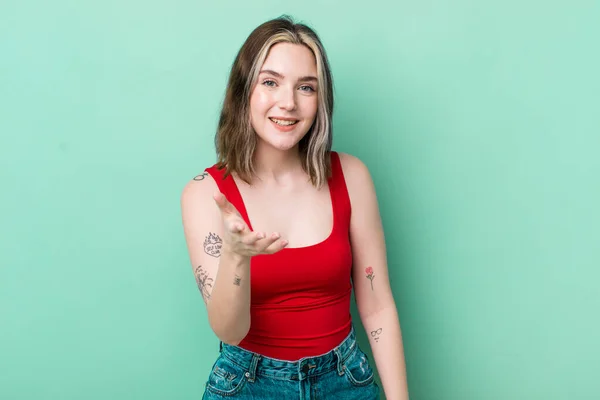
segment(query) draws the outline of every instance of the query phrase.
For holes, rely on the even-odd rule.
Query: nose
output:
[[[295,96],[296,94],[294,88],[284,87],[282,86],[279,91],[279,107],[286,110],[294,110],[296,107],[296,100]]]

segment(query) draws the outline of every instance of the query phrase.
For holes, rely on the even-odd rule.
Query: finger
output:
[[[242,240],[243,243],[247,245],[253,245],[257,243],[259,241],[265,238],[265,234],[261,232],[250,232],[249,234],[245,236]]]
[[[257,249],[259,252],[263,252],[264,250],[265,249],[271,245],[280,238],[280,237],[279,233],[274,232],[276,233],[272,233],[269,237],[265,236],[264,239],[257,243]]]
[[[245,224],[238,221],[234,221],[236,222],[231,223],[230,227],[231,225],[230,231],[237,234],[242,234],[245,230],[246,227]]]
[[[272,254],[284,248],[289,243],[285,240],[281,239],[279,233],[273,233],[269,238],[265,239],[264,245],[260,251],[268,254]]]
[[[263,250],[263,253],[268,254],[272,254],[276,253],[285,248],[288,244],[289,243],[285,240],[277,240]]]
[[[231,204],[223,193],[219,192],[214,192],[213,197],[217,205],[221,211],[222,212],[228,214],[236,214],[237,212],[236,208]]]
[[[242,222],[236,224],[236,225],[238,233],[243,234],[246,230],[247,232],[247,227],[245,223],[240,223]]]

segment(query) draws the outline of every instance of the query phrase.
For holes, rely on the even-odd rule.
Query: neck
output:
[[[256,149],[254,157],[255,169],[256,174],[260,181],[264,183],[268,182],[279,183],[284,183],[291,178],[298,175],[299,173],[304,174],[302,168],[298,145],[288,150],[279,150],[269,146],[262,145],[259,143]]]

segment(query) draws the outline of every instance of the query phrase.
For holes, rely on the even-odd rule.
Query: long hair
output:
[[[239,51],[231,69],[215,138],[215,143],[217,154],[217,167],[226,169],[227,174],[234,172],[248,184],[255,175],[254,156],[257,143],[257,136],[250,122],[250,96],[257,81],[260,70],[272,46],[282,42],[303,45],[310,49],[315,57],[317,66],[318,92],[318,102],[316,118],[308,132],[299,143],[299,152],[301,157],[303,170],[308,174],[313,185],[320,188],[331,175],[330,154],[332,143],[333,87],[332,76],[328,60],[323,46],[315,31],[303,24],[294,22],[290,16],[283,16],[263,23],[251,32]]]

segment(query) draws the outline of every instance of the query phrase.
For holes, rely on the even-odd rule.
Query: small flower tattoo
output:
[[[365,270],[366,276],[371,282],[371,287],[373,291],[373,280],[375,277],[374,273],[373,268],[369,266]]]

